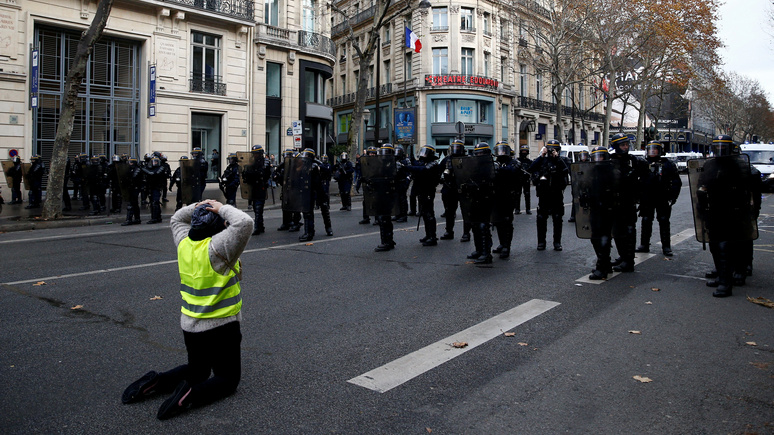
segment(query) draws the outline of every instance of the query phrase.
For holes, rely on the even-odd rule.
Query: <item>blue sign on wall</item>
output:
[[[416,133],[415,112],[415,108],[396,108],[394,112],[394,122],[396,143],[403,144],[413,144],[415,141]]]
[[[31,63],[30,98],[30,108],[38,108],[39,77],[39,52],[36,48],[31,51]]]
[[[156,66],[152,64],[149,68],[149,105],[148,116],[152,117],[156,115],[156,106],[155,108],[156,100]]]

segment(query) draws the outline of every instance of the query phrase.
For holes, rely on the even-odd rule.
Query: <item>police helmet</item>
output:
[[[401,145],[396,145],[394,146],[395,150],[396,158],[401,159],[405,158],[405,154],[406,155],[404,147]]]
[[[464,144],[465,143],[460,140],[454,140],[450,145],[450,155],[455,156],[464,156],[465,154],[465,148]]]
[[[342,162],[346,162],[348,159],[348,153],[346,152],[342,152],[340,155],[340,159]]]
[[[656,141],[652,141],[646,145],[646,157],[650,159],[658,159],[663,156],[663,148],[662,144]]]
[[[41,159],[41,156],[39,154],[35,154],[31,156],[30,160],[33,161],[33,162]]]
[[[162,153],[158,151],[153,151],[152,155],[155,157],[161,158]]]
[[[600,146],[591,149],[590,157],[592,162],[597,162],[609,160],[610,156],[607,148]]]
[[[159,157],[155,156],[153,157],[152,157],[150,162],[150,166],[154,168],[157,168],[161,166],[161,161]]]
[[[377,152],[378,155],[384,155],[389,156],[394,155],[395,151],[394,146],[393,148],[392,144],[387,143],[382,146]]]
[[[505,141],[501,141],[496,144],[495,149],[495,155],[498,157],[510,157],[512,152],[512,150],[509,144]]]
[[[130,156],[126,153],[122,153],[120,157],[121,161],[128,161],[129,157]]]
[[[525,145],[527,144],[523,145],[520,145],[519,150],[519,154],[524,157],[528,156],[529,152],[529,145]]]
[[[431,160],[435,160],[436,158],[436,151],[434,146],[432,145],[423,145],[420,150],[419,153],[419,157],[420,159]]]
[[[184,156],[181,156],[179,160],[189,160],[189,157],[186,155],[182,155]]]
[[[166,155],[163,153],[161,153],[160,158],[161,162],[163,163],[167,161],[168,160]]]
[[[146,162],[150,162],[153,157],[152,153],[146,153],[144,156],[145,163]]]
[[[549,151],[548,155],[550,156],[551,155],[551,151],[556,151],[557,155],[561,150],[561,145],[559,141],[554,139],[548,141],[546,145],[546,149]]]
[[[714,137],[712,143],[712,148],[713,152],[716,157],[732,155],[739,154],[739,148],[737,144],[735,144],[731,136],[727,135],[720,135]]]
[[[293,149],[287,148],[289,149],[285,149],[283,153],[283,158],[290,158],[294,156],[295,152]]]
[[[367,147],[365,154],[366,155],[372,156],[377,154],[377,148],[374,146],[371,146]]]
[[[137,158],[133,157],[129,157],[131,158],[128,158],[128,163],[131,165],[137,165],[138,161]],[[187,158],[189,157],[185,156],[186,159],[189,159]]]
[[[107,162],[108,160],[106,155],[104,154],[99,154],[98,157],[101,162]]]
[[[265,156],[265,152],[263,147],[260,145],[253,145],[251,149],[252,152],[258,155],[259,158],[263,158]]]
[[[117,162],[121,161],[121,157],[119,155],[115,154],[112,157],[112,162]]]
[[[473,154],[475,156],[480,156],[491,155],[491,150],[488,143],[484,142],[480,142],[474,147]]]
[[[616,133],[611,139],[611,145],[614,150],[615,154],[628,154],[630,145],[630,140],[629,136],[621,133]],[[626,149],[622,149],[621,146],[626,146]]]
[[[578,158],[580,162],[587,162],[590,160],[590,156],[589,151],[585,150],[581,150],[579,153]]]
[[[322,162],[324,163],[328,163],[329,161],[328,155],[327,154],[323,154],[322,157]]]
[[[300,153],[300,157],[313,160],[316,158],[316,154],[314,150],[310,148],[306,148]]]

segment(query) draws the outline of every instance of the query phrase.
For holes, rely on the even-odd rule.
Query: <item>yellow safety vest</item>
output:
[[[181,311],[188,316],[199,319],[222,318],[236,315],[241,309],[242,302],[240,292],[241,287],[235,272],[239,270],[240,266],[239,261],[227,275],[222,275],[213,269],[209,257],[209,247],[212,239],[208,238],[198,241],[194,241],[187,237],[178,244],[178,261],[181,284],[182,307]]]

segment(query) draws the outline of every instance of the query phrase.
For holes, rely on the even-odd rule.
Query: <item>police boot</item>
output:
[[[98,198],[95,194],[91,197],[92,209],[93,209],[90,214],[92,215],[96,215],[100,214],[100,207]]]
[[[393,239],[393,232],[387,228],[383,224],[380,227],[380,239],[381,243],[375,249],[376,252],[382,252],[390,250],[395,247],[395,243]]]
[[[505,225],[502,234],[498,228],[498,236],[500,236],[500,241],[502,248],[499,254],[499,258],[503,259],[509,257],[510,253],[510,249],[512,241],[513,235],[514,230],[512,225]]]
[[[476,227],[472,229],[474,246],[476,249],[467,256],[468,259],[476,259],[480,258],[483,254],[483,235],[480,229],[477,224]]]
[[[541,251],[546,249],[547,220],[542,218],[538,217],[537,222],[537,238],[538,242],[537,246],[537,250]]]
[[[445,210],[445,217],[446,223],[444,235],[440,236],[441,240],[450,240],[454,238],[454,230],[453,230],[456,218],[456,214],[449,210]]]
[[[330,206],[326,203],[320,206],[321,213],[326,233],[326,236],[333,236],[332,227],[330,213]]]
[[[652,228],[653,222],[651,218],[643,217],[641,221],[641,242],[639,246],[635,249],[635,252],[645,253],[649,253],[649,248],[652,232]]]
[[[608,274],[612,271],[610,261],[610,257],[611,241],[609,237],[604,236],[599,239],[592,239],[592,244],[597,258],[596,267],[588,278],[591,280],[602,280],[607,278]]]
[[[563,249],[561,244],[562,228],[562,215],[555,215],[553,221],[553,246],[555,251],[562,251]]]
[[[464,221],[463,222],[463,234],[460,240],[460,242],[469,242],[471,239],[470,235],[471,227],[469,223]]]
[[[424,221],[426,232],[426,240],[421,244],[424,246],[436,246],[438,241],[437,236],[436,229],[437,223],[434,215],[430,217],[425,217]]]
[[[492,263],[493,258],[491,253],[492,245],[492,237],[490,227],[488,223],[480,223],[481,229],[482,255],[473,262],[476,264],[488,264]]]
[[[660,225],[660,235],[662,246],[662,251],[663,255],[669,257],[673,256],[673,252],[671,248],[671,233],[669,223],[664,224],[666,225]]]
[[[304,218],[304,232],[299,238],[299,242],[305,242],[313,240],[314,235],[315,233],[313,220],[310,218]]]

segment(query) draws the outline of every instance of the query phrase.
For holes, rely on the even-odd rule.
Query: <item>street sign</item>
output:
[[[300,135],[294,135],[294,148],[299,149],[301,148],[302,144],[302,136]]]
[[[465,132],[465,123],[461,121],[457,121],[455,125],[455,130],[458,135],[463,135]]]
[[[286,135],[289,136],[293,136],[293,131],[292,127],[289,127],[286,131]]]
[[[292,121],[292,132],[294,136],[299,136],[303,134],[303,126],[302,121],[298,120],[299,121]]]

